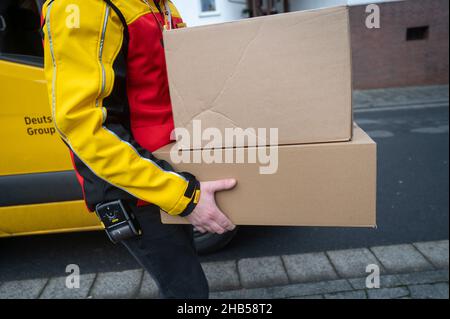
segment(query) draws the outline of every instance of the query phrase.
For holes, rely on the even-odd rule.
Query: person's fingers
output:
[[[207,232],[210,233],[215,233],[215,230],[209,225],[205,225],[204,227]]]
[[[237,182],[236,179],[231,179],[233,178],[229,179],[224,179],[211,182],[211,187],[213,192],[222,191],[231,189],[235,186]]]
[[[225,229],[229,231],[234,229],[235,227],[229,218],[218,209],[217,208],[217,212],[216,223],[218,224]]]
[[[234,225],[231,221],[225,228],[229,231],[233,231],[236,227],[236,225]]]
[[[207,220],[203,220],[199,225],[195,226],[198,227],[202,228],[206,232],[213,233],[215,232],[213,228],[212,227],[213,220],[211,219],[205,219]]]
[[[219,224],[222,227],[227,230],[232,230],[236,227],[235,226],[231,221],[220,209],[216,204],[214,216],[215,216],[215,222]]]
[[[207,231],[206,229],[201,226],[195,226],[194,228],[195,230],[200,232],[201,233],[206,233]]]
[[[212,221],[209,221],[207,226],[210,230],[213,233],[222,234],[226,231],[225,228],[224,228],[218,224],[215,220],[210,220]]]

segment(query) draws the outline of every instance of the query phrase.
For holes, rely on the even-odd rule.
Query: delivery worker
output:
[[[184,216],[199,231],[221,234],[235,227],[215,204],[214,192],[232,188],[235,183],[233,179],[199,183],[190,173],[175,172],[167,162],[155,158],[151,152],[170,142],[170,134],[174,128],[162,37],[164,29],[179,28],[186,26],[171,1],[130,0],[47,0],[43,9],[43,29],[45,57],[45,72],[55,127],[70,151],[87,206],[90,211],[95,211],[98,206],[120,200],[135,216],[140,225],[141,236],[135,235],[121,241],[126,248],[153,277],[159,286],[163,298],[208,298],[208,286],[193,245],[192,226],[162,225],[159,216],[160,209],[171,215]]]

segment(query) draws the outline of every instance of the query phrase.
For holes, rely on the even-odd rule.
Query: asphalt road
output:
[[[448,117],[449,107],[419,109],[384,110],[372,112],[356,113],[356,121],[378,142],[378,229],[290,227],[241,227],[237,235],[230,245],[218,253],[202,257],[206,261],[330,250],[445,239],[449,238],[449,134]],[[101,232],[14,238],[0,240],[0,281],[63,275],[67,264],[75,263],[80,266],[82,273],[119,270],[139,267],[121,246],[112,246]]]

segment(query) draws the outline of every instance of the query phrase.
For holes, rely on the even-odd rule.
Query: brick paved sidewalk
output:
[[[410,108],[415,106],[426,107],[431,107],[435,106],[448,105],[449,97],[449,85],[439,85],[437,86],[423,86],[415,87],[393,88],[366,90],[355,90],[353,96],[353,102],[355,111],[360,111],[369,110],[372,108],[388,107],[395,106],[393,107],[404,106]]]
[[[253,258],[203,264],[211,289],[211,298],[249,298],[326,298],[351,299],[370,298],[376,299],[385,298],[449,298],[449,241],[440,241],[333,251],[303,254]],[[155,283],[147,273],[140,269],[112,273],[82,274],[80,280],[80,289],[68,289],[65,285],[66,277],[37,279],[2,283],[0,287],[0,299],[5,298],[157,298],[158,290]],[[381,273],[380,288],[366,289],[366,267],[370,264],[378,265]]]

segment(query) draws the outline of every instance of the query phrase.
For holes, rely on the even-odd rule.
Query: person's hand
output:
[[[220,234],[233,230],[236,227],[232,223],[217,206],[215,199],[215,192],[232,189],[236,184],[236,179],[224,179],[222,180],[203,182],[200,183],[200,198],[197,205],[191,214],[186,217],[193,226],[199,231],[203,233],[208,232]]]

